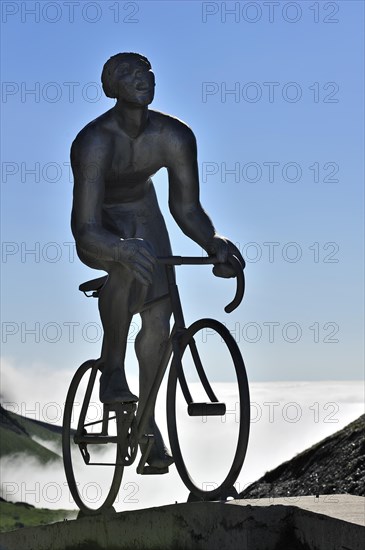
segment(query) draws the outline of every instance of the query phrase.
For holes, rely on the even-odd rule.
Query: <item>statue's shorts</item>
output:
[[[131,202],[114,204],[104,204],[102,222],[105,229],[123,239],[134,238],[140,238],[149,242],[156,256],[166,256],[171,255],[171,247],[166,225],[159,207],[152,182],[145,196],[140,200]],[[146,302],[167,294],[168,290],[165,270],[165,266],[157,263],[153,273],[153,283],[147,288],[143,288],[143,285],[134,279],[131,290],[131,301],[135,302],[137,296],[143,294]],[[76,249],[81,260],[91,268],[107,270],[108,266],[103,262],[99,262],[94,258],[90,257],[85,250]],[[112,268],[112,262],[108,267]]]

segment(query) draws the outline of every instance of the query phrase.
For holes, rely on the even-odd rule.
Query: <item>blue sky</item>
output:
[[[177,116],[191,126],[197,136],[202,202],[219,232],[237,243],[247,260],[247,294],[240,308],[229,316],[222,310],[234,291],[234,282],[214,278],[208,268],[185,268],[179,272],[179,282],[188,323],[200,317],[215,317],[226,323],[234,333],[245,358],[250,381],[362,379],[363,375],[363,67],[363,3],[359,1],[270,3],[256,2],[75,2],[72,23],[69,2],[2,2],[2,274],[2,358],[19,369],[42,368],[69,370],[100,352],[100,326],[96,301],[84,299],[77,289],[79,283],[97,275],[75,257],[69,223],[73,185],[68,166],[70,144],[82,126],[114,105],[101,94],[100,75],[104,62],[118,51],[138,51],[150,58],[156,77],[156,94],[152,108]],[[175,254],[201,254],[199,247],[183,235],[167,210],[167,175],[163,169],[154,179],[162,211],[166,217]],[[224,378],[224,373],[216,371],[216,379]]]

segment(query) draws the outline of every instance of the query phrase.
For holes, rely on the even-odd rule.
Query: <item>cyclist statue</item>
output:
[[[229,254],[234,254],[243,262],[238,249],[228,240],[217,234],[210,219],[200,204],[196,143],[194,135],[188,126],[176,118],[148,108],[154,98],[155,78],[148,59],[137,53],[118,53],[105,63],[102,73],[102,86],[107,97],[116,98],[116,105],[85,126],[76,137],[71,147],[71,160],[74,179],[74,197],[72,215],[72,228],[79,258],[89,267],[106,271],[109,278],[100,292],[99,308],[104,334],[101,356],[100,400],[104,403],[125,402],[136,402],[139,398],[130,392],[124,370],[124,363],[128,332],[133,314],[139,311],[140,305],[168,293],[164,267],[156,262],[155,257],[171,255],[171,249],[167,229],[158,205],[151,177],[162,167],[168,168],[169,207],[173,217],[183,232],[201,246],[210,255],[216,255],[220,263],[214,267],[214,275],[230,278],[234,273],[227,260]],[[139,402],[141,406],[145,404],[169,334],[170,304],[168,299],[141,310],[142,327],[134,343],[140,370]],[[155,442],[148,459],[150,465],[161,469],[171,464],[173,459],[164,442],[152,414],[148,428],[155,436]]]

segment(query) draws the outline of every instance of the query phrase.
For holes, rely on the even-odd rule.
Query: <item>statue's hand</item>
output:
[[[213,271],[214,275],[219,277],[228,278],[235,277],[236,275],[234,268],[228,262],[229,255],[235,255],[240,262],[243,270],[245,266],[245,262],[238,248],[230,241],[224,237],[216,235],[209,244],[206,249],[208,254],[216,256],[219,263],[214,266]]]
[[[121,239],[121,240],[118,246],[118,260],[131,270],[134,274],[137,280],[141,282],[144,285],[148,285],[152,283],[152,276],[156,260],[152,247],[148,241],[138,238],[130,238],[128,239]]]

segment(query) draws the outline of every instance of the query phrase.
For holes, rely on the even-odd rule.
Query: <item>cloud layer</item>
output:
[[[363,384],[359,381],[327,381],[323,382],[271,382],[251,384],[251,433],[246,459],[237,482],[238,491],[284,461],[338,430],[363,413]],[[220,417],[190,419],[181,408],[183,416],[179,416],[178,428],[185,457],[197,483],[206,488],[212,488],[218,483],[229,467],[238,427],[235,388],[232,383],[219,383],[219,390],[227,405],[228,414],[225,420]],[[2,378],[2,404],[7,409],[31,418],[60,425],[67,389],[73,373],[65,371],[53,372],[43,368],[19,369],[9,364],[4,364]],[[61,462],[42,465],[35,459],[21,455],[2,458],[0,463],[2,479],[1,491],[4,498],[16,501],[22,500],[43,507],[73,509],[75,505],[69,493]],[[121,511],[186,501],[189,493],[180,479],[175,467],[171,466],[169,475],[155,476],[141,476],[136,474],[137,461],[133,466],[126,468],[115,508]],[[105,489],[111,469],[100,467],[85,467],[78,480],[80,491],[91,507],[95,507]],[[165,412],[165,393],[167,388],[163,385],[156,409],[156,417],[161,430],[168,442]],[[135,390],[139,387],[136,379],[129,384]],[[44,442],[45,445],[55,450],[54,442]]]

